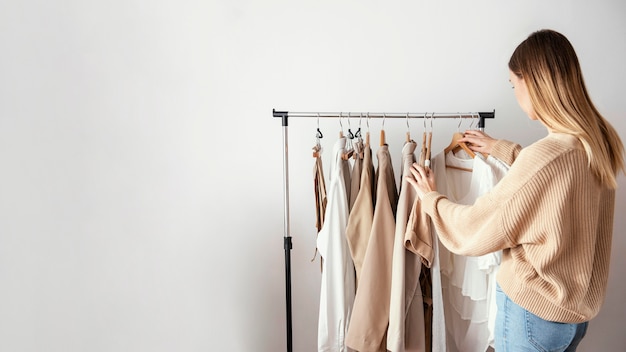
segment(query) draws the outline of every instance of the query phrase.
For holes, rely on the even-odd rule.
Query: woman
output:
[[[495,339],[496,351],[574,351],[585,334],[589,320],[597,314],[604,300],[609,267],[617,174],[625,171],[623,145],[615,130],[598,112],[589,98],[575,51],[566,37],[552,30],[542,30],[532,34],[516,48],[509,62],[510,78],[519,104],[530,119],[539,121],[548,129],[548,136],[525,148],[504,140],[496,140],[481,132],[468,130],[461,141],[468,143],[473,151],[492,155],[511,166],[509,172],[491,192],[479,198],[470,206],[455,204],[436,191],[433,172],[415,164],[408,179],[421,199],[423,210],[431,216],[441,242],[453,253],[476,256],[503,249],[496,294],[497,308]]]

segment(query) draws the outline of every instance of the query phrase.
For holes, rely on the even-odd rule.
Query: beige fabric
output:
[[[313,171],[314,175],[313,179],[314,183],[314,188],[316,216],[316,228],[318,233],[322,229],[323,225],[327,202],[327,196],[321,154],[315,157],[315,162]],[[318,251],[316,246],[312,261],[314,261],[317,256]],[[320,271],[323,265],[320,257]]]
[[[354,145],[354,163],[352,167],[351,180],[350,192],[349,199],[349,207],[350,211],[351,211],[358,195],[360,189],[361,181],[361,176],[363,165],[363,143],[360,139]]]
[[[316,227],[319,233],[323,225],[324,217],[327,201],[327,197],[323,167],[321,156],[315,157],[314,174],[314,191],[315,197],[316,219]]]
[[[376,204],[370,238],[366,251],[354,304],[352,316],[346,339],[347,346],[361,352],[378,351],[386,351],[386,332],[389,319],[389,308],[391,277],[391,263],[395,226],[395,216],[398,196],[392,164],[387,145],[382,145],[378,151],[377,188]]]
[[[421,210],[422,206],[418,197],[414,202],[408,222],[404,240],[405,248],[412,253],[419,262],[415,264],[419,266],[421,270],[417,272],[416,281],[419,277],[419,281],[416,283],[415,294],[421,293],[423,304],[423,308],[424,330],[422,330],[425,337],[425,345],[426,351],[430,351],[432,346],[433,297],[432,296],[432,276],[430,270],[434,262],[435,251],[431,226],[431,221],[429,216]]]
[[[402,151],[402,161],[401,189],[398,202],[392,263],[392,269],[390,301],[389,324],[387,332],[387,350],[394,352],[418,352],[425,351],[425,338],[424,315],[422,292],[418,281],[421,270],[421,262],[420,257],[406,249],[404,245],[408,220],[414,201],[417,197],[414,189],[402,176],[410,174],[410,168],[416,160],[414,152],[418,146],[412,141],[405,144]]]
[[[363,160],[359,191],[352,209],[350,213],[346,230],[346,234],[347,240],[356,271],[357,285],[360,275],[361,269],[370,235],[372,226],[374,210],[374,188],[375,176],[371,150],[370,146],[366,144],[363,149]]]
[[[405,235],[405,248],[419,256],[426,267],[430,268],[434,259],[433,240],[431,233],[431,224],[430,217],[426,213],[422,211],[422,202],[418,198],[414,202],[411,213],[409,218]]]

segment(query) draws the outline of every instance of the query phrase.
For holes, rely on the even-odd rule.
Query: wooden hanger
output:
[[[459,132],[453,133],[452,139],[449,145],[444,150],[444,155],[449,153],[451,151],[454,153],[461,149],[466,151],[466,152],[471,158],[475,158],[475,153],[471,150],[467,144],[463,142],[459,142],[460,139],[463,138],[463,134]],[[450,165],[446,164],[446,168],[450,168],[462,171],[473,172],[472,169],[455,166]]]
[[[419,165],[423,167],[424,165],[425,167],[425,162],[427,150],[427,144],[426,146],[427,139],[427,135],[426,131],[424,131],[422,141],[420,154],[419,161]]]
[[[349,137],[350,137],[349,143],[346,143],[347,149],[341,156],[342,160],[349,160],[352,156],[354,152],[353,148],[352,150],[351,140],[353,137],[352,133],[349,128],[348,130],[350,135]],[[344,136],[343,132],[342,113],[340,113],[339,120],[340,125],[341,127],[339,133],[339,138],[349,138]]]
[[[430,166],[431,152],[432,132],[432,130],[428,132],[427,143],[426,149],[425,164],[427,163],[429,164],[424,166]]]
[[[459,142],[460,139],[463,138],[463,134],[459,132],[455,132],[452,137],[451,143],[444,150],[444,154],[446,154],[452,151],[454,152],[459,150],[459,148],[467,152],[467,154],[471,156],[473,158],[475,157],[475,153],[471,150],[467,144],[463,142]]]
[[[382,127],[381,126],[380,137],[380,146],[382,146],[386,145],[385,134],[384,126],[386,115],[387,114],[383,114]]]
[[[367,131],[366,134],[365,145],[370,146],[370,135],[369,116],[369,111],[366,116]]]
[[[342,154],[341,158],[344,160],[349,160],[354,154],[354,150],[352,147],[351,140],[345,153]],[[348,137],[344,137],[342,132],[340,132],[340,138],[346,138]]]
[[[406,116],[406,122],[407,128],[406,137],[406,141],[404,142],[408,143],[411,142],[410,130],[409,123],[409,113],[407,113]]]
[[[430,125],[430,129],[427,134],[426,151],[424,163],[424,166],[429,167],[430,167],[432,150],[431,148],[433,131],[433,125],[434,113],[431,114]],[[426,132],[426,124],[424,119],[424,128]],[[426,119],[426,114],[425,117]]]
[[[320,145],[316,145],[312,148],[313,152],[312,154],[313,158],[319,158],[321,155],[321,147]]]

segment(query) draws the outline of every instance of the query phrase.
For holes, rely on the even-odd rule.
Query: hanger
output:
[[[407,128],[406,137],[406,143],[412,142],[411,141],[410,131],[409,122],[409,114],[407,111],[406,118],[406,124]]]
[[[385,122],[386,114],[383,114],[382,127],[381,126],[380,137],[380,146],[382,146],[386,145],[385,136],[384,124]]]
[[[343,160],[348,160],[353,156],[354,152],[354,150],[352,144],[352,140],[354,137],[354,135],[351,130],[350,125],[350,113],[348,113],[348,126],[349,124],[348,133],[348,139],[346,144],[347,148],[346,147],[346,152],[341,155],[343,156],[341,156]],[[341,130],[340,138],[343,138],[343,126],[341,123],[341,117],[342,113],[340,113],[340,118]]]
[[[362,159],[364,158],[364,154],[363,150],[364,148],[361,130],[362,116],[362,114],[359,114],[359,125],[357,130],[354,135],[357,140],[357,145],[359,146],[358,151],[353,154],[353,158],[356,160],[357,158]]]
[[[430,167],[431,151],[431,146],[433,131],[433,127],[434,113],[431,114],[430,123],[430,129],[427,135],[426,156],[425,154],[424,166],[429,167]]]
[[[367,128],[365,140],[365,145],[369,146],[370,144],[370,136],[369,115],[369,111],[366,115],[366,122]]]
[[[339,138],[344,138],[343,130],[342,117],[342,112],[340,112],[339,117],[340,129],[339,134]]]
[[[475,122],[478,127],[478,121],[480,117],[480,114],[478,113],[472,113],[472,118],[471,123],[469,128],[470,130],[475,129],[474,126]],[[489,154],[484,152],[480,152],[481,155],[485,158],[486,158],[490,155]],[[479,129],[477,128],[476,128],[477,130]]]
[[[444,150],[444,154],[446,154],[452,151],[454,152],[459,150],[459,148],[465,150],[469,156],[470,155],[473,159],[475,157],[475,153],[468,147],[466,143],[458,141],[463,137],[463,134],[458,131],[453,134],[452,139],[450,143]],[[458,130],[460,130],[461,120],[461,115],[459,115],[459,121]]]
[[[459,119],[458,131],[453,134],[451,142],[449,146],[444,149],[444,155],[451,151],[454,153],[460,149],[464,150],[473,158],[475,157],[475,153],[463,142],[458,142],[458,140],[462,138],[463,134],[459,132],[461,123],[461,116],[460,114]],[[446,164],[446,168],[450,168],[462,171],[473,172],[473,170],[468,168],[459,167]]]
[[[427,138],[426,125],[427,113],[424,113],[423,122],[423,131],[421,148],[419,161],[419,165],[423,167],[425,166],[426,155],[427,151]]]
[[[321,146],[320,139],[324,137],[319,127],[319,112],[317,115],[317,126],[316,139],[316,143],[314,147],[312,148],[313,150],[313,158],[317,158],[321,156],[322,147]]]

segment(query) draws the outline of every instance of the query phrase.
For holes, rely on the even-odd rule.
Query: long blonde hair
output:
[[[561,34],[552,30],[541,30],[533,33],[516,48],[509,61],[509,69],[526,83],[533,109],[538,119],[551,130],[574,135],[580,140],[587,154],[590,168],[602,183],[611,188],[617,188],[616,176],[621,171],[626,173],[624,161],[624,147],[615,129],[602,116],[591,101],[586,88],[577,56],[573,47],[567,38]]]

